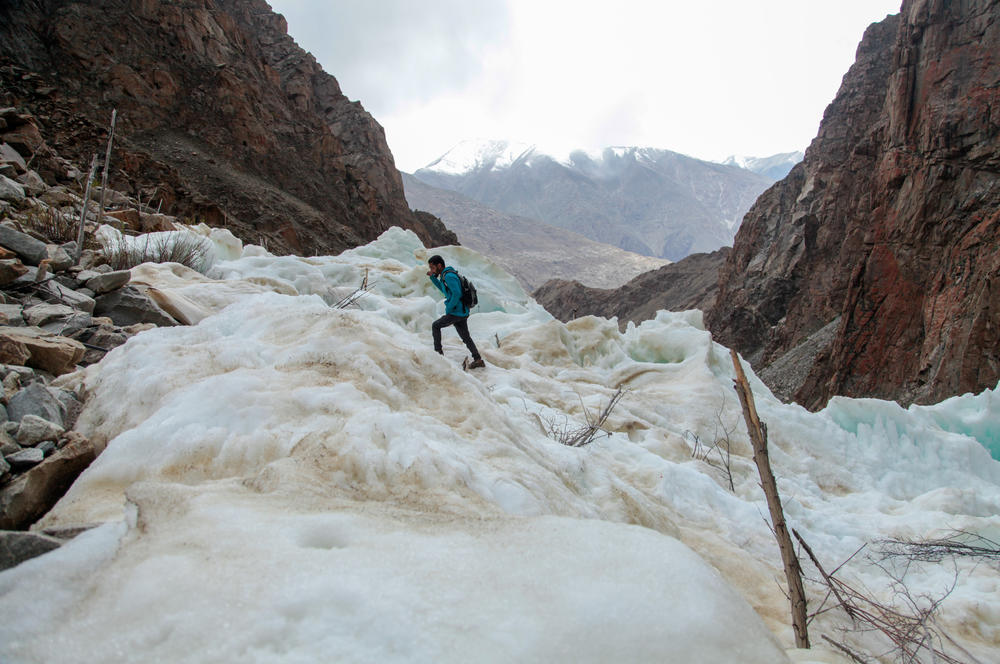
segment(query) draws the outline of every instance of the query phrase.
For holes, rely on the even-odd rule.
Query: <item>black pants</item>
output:
[[[453,325],[461,338],[469,350],[474,360],[480,359],[479,353],[468,331],[468,318],[446,314],[433,322],[432,328],[434,348],[438,353],[443,353],[441,337],[441,329]]]

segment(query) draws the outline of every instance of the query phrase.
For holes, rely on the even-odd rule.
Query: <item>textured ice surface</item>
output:
[[[469,326],[489,366],[469,374],[460,368],[466,352],[452,329],[445,329],[445,357],[431,350],[430,323],[444,312],[440,294],[425,277],[427,252],[413,234],[393,228],[372,244],[334,257],[276,257],[218,236],[219,256],[207,277],[174,265],[141,265],[133,274],[194,325],[145,331],[89,369],[61,380],[82,385],[88,400],[78,427],[106,449],[41,525],[108,523],[60,550],[0,574],[0,660],[7,661],[191,661],[626,661],[779,662],[791,643],[780,564],[735,394],[728,350],[712,342],[698,312],[666,313],[620,333],[616,322],[588,316],[564,325],[550,317],[507,275],[477,254],[461,247],[434,249],[476,283],[481,303]],[[758,408],[770,431],[771,457],[789,521],[832,568],[866,542],[883,537],[939,536],[955,529],[1000,535],[1000,466],[985,449],[998,431],[994,391],[908,411],[883,401],[838,399],[817,414],[780,402],[750,373]],[[960,629],[974,651],[989,654],[1000,645],[1000,574],[987,566],[960,566],[961,582],[942,606],[944,624]],[[562,446],[549,433],[585,425],[621,386],[628,391],[597,440],[582,449]],[[952,567],[914,569],[910,578],[932,593],[952,582]],[[703,460],[705,449],[729,437],[734,492],[713,455]],[[858,564],[849,573],[877,590],[886,585],[878,569]],[[364,283],[371,287],[354,308],[330,307]],[[813,623],[825,633],[846,623],[831,611]]]

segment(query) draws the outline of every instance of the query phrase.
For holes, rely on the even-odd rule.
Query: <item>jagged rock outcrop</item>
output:
[[[428,244],[454,243],[455,238],[435,219],[417,218],[409,209],[381,127],[357,102],[350,102],[340,91],[338,83],[287,35],[285,21],[262,0],[193,0],[189,2],[150,2],[143,0],[95,0],[88,2],[26,0],[0,4],[0,104],[26,109],[44,125],[46,142],[76,163],[88,164],[92,153],[102,153],[112,108],[119,112],[111,185],[166,212],[229,227],[237,236],[280,253],[333,253],[369,241],[393,224],[412,229]],[[8,130],[2,139],[22,154],[37,155],[35,167],[44,179],[80,177],[45,165],[46,150],[36,126],[25,125],[16,136]]]
[[[856,57],[802,162],[782,181],[763,194],[746,216],[720,278],[719,298],[706,323],[718,340],[741,351],[765,379],[768,368],[783,361],[786,375],[800,376],[778,392],[810,407],[822,407],[831,395],[868,396],[923,403],[996,386],[1000,372],[1000,5],[990,0],[906,0],[900,13],[868,28]]]
[[[659,310],[680,311],[692,309],[709,310],[715,302],[719,271],[730,251],[727,246],[710,253],[693,254],[677,262],[640,275],[618,289],[605,289],[589,288],[575,281],[554,279],[547,282],[533,293],[533,297],[551,314],[564,322],[586,315],[618,318],[620,325],[624,327],[629,321],[637,323],[654,317]]]

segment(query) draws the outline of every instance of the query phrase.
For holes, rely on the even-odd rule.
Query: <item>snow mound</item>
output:
[[[445,357],[430,349],[430,324],[444,312],[440,294],[425,276],[428,252],[411,232],[392,228],[375,242],[335,257],[276,257],[215,234],[216,261],[207,276],[173,265],[140,265],[132,276],[155,289],[159,301],[192,324],[143,332],[87,370],[61,380],[81,387],[88,399],[78,427],[106,449],[39,526],[105,523],[57,551],[0,574],[0,661],[66,661],[318,661],[787,661],[778,643],[791,644],[787,602],[775,582],[782,574],[734,391],[728,350],[712,342],[698,311],[667,313],[620,333],[617,322],[588,316],[565,325],[551,318],[512,278],[480,255],[459,246],[433,249],[477,284],[481,303],[469,326],[489,366],[467,374],[459,366],[466,352],[451,328],[445,331]],[[820,414],[780,403],[746,366],[769,438],[788,520],[827,560],[839,562],[876,537],[939,535],[953,528],[996,535],[1000,510],[1000,466],[983,446],[995,443],[1000,419],[994,390],[908,411],[882,401],[837,399]],[[973,646],[988,651],[1000,643],[989,616],[1000,612],[997,572],[980,566],[944,602],[944,621],[972,634]],[[554,434],[587,425],[621,387],[626,394],[593,443],[579,449],[561,445]],[[720,439],[730,443],[732,487],[708,447]],[[950,580],[951,570],[928,569],[917,579],[931,585]],[[353,308],[332,307],[364,285],[368,289]],[[831,612],[817,619],[824,630],[843,625]],[[861,569],[860,580],[877,586],[878,572]]]

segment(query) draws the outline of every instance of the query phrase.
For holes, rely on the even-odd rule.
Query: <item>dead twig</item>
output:
[[[940,627],[936,620],[939,607],[954,589],[957,582],[957,569],[951,586],[938,597],[923,595],[915,596],[905,582],[905,574],[894,574],[881,563],[873,563],[890,578],[892,600],[878,600],[872,592],[853,586],[835,575],[847,562],[842,563],[832,572],[826,572],[812,550],[796,531],[796,537],[818,570],[829,592],[852,620],[857,631],[878,631],[893,645],[887,654],[894,654],[898,661],[917,663],[926,655],[933,661],[948,664],[964,664],[962,660],[945,651],[946,642],[972,662],[979,662]],[[843,650],[847,648],[824,637],[827,641]],[[856,661],[864,661],[855,654],[845,650]],[[848,559],[853,559],[864,545]]]
[[[709,446],[704,445],[697,434],[689,430],[684,433],[685,438],[689,438],[693,443],[692,457],[702,461],[720,472],[727,481],[731,492],[735,493],[735,489],[732,471],[731,456],[731,435],[736,426],[727,427],[722,418],[725,407],[725,395],[722,403],[716,414],[717,424],[713,443]],[[718,458],[718,462],[712,459],[713,452]],[[723,433],[719,435],[720,428]]]
[[[571,426],[568,420],[561,426],[548,422],[548,435],[563,444],[572,447],[581,447],[591,443],[601,432],[609,436],[612,433],[603,428],[610,415],[626,393],[626,389],[619,386],[605,407],[596,417],[592,417],[581,399],[581,404],[587,424],[583,426]]]
[[[979,535],[965,531],[955,531],[952,535],[942,538],[919,540],[910,540],[888,539],[879,540],[881,559],[900,558],[924,562],[939,562],[947,557],[969,557],[990,562],[1000,561],[1000,543]]]
[[[361,285],[353,292],[332,305],[332,308],[339,309],[344,309],[356,303],[361,298],[370,291],[374,284],[369,284],[369,271],[366,269]]]

